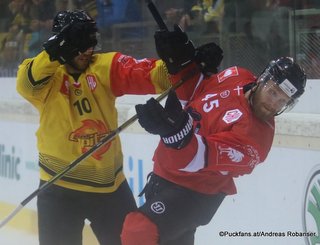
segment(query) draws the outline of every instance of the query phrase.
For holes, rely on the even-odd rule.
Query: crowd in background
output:
[[[265,64],[265,61],[270,59],[273,54],[276,56],[289,55],[288,24],[288,10],[313,8],[320,9],[320,1],[314,0],[266,0],[262,1],[248,0],[179,0],[165,1],[155,0],[154,2],[169,27],[177,23],[188,33],[191,39],[202,36],[215,35],[226,33],[244,33],[246,40],[245,44],[239,43],[239,49],[253,54],[253,63]],[[43,42],[47,40],[51,33],[52,19],[58,11],[70,9],[85,9],[96,19],[101,37],[103,51],[110,51],[111,47],[108,42],[112,37],[112,28],[113,24],[148,22],[154,21],[147,8],[145,0],[62,0],[0,0],[0,76],[5,76],[7,70],[15,72],[17,66],[24,58],[33,56],[41,50]],[[144,38],[145,31],[137,25],[124,28],[120,38]],[[279,14],[280,20],[269,17],[268,29],[261,30],[258,22],[254,21],[257,16],[274,10]],[[309,28],[318,29],[320,23],[318,15],[316,20],[311,18]],[[250,66],[252,58],[248,58],[248,62],[239,65]],[[284,20],[283,24],[278,22]],[[262,68],[257,66],[257,70]],[[265,32],[262,36],[261,31]]]

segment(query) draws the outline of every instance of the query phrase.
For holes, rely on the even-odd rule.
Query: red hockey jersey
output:
[[[231,67],[214,76],[205,79],[201,76],[186,83],[176,91],[179,99],[186,104],[186,109],[193,118],[193,122],[195,134],[187,146],[179,150],[166,147],[163,142],[159,143],[154,155],[154,173],[168,180],[201,193],[211,194],[222,192],[229,194],[236,194],[236,189],[233,178],[242,175],[251,173],[255,166],[265,160],[272,145],[274,134],[274,120],[267,122],[261,121],[253,114],[248,101],[244,95],[244,85],[255,82],[255,76],[247,70],[239,67]],[[173,79],[180,80],[178,76]]]

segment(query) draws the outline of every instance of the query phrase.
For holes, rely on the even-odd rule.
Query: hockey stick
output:
[[[20,203],[16,209],[0,222],[0,228],[7,224],[11,219],[19,213],[19,211],[41,192],[43,191],[60,179],[84,160],[90,156],[105,144],[109,143],[111,141],[118,135],[126,128],[132,124],[137,120],[137,115],[134,115],[120,126],[116,129],[112,131],[99,142],[91,148],[86,152],[72,162],[63,170],[59,173],[54,176],[49,180],[43,184],[26,198]],[[193,77],[197,72],[196,70],[192,71],[175,84],[172,87],[156,98],[157,101],[160,101],[165,98],[168,94],[170,90],[175,90],[183,84],[187,80]],[[152,1],[148,0],[147,3],[150,10],[155,20],[159,26],[163,30],[168,30],[168,29],[155,6]]]
[[[157,23],[160,29],[160,30],[164,30],[168,31],[168,29],[161,16],[158,10],[152,1],[153,0],[146,0],[147,4],[148,7],[153,17]]]
[[[138,117],[134,115],[120,126],[116,129],[112,131],[99,142],[78,158],[72,162],[62,171],[54,176],[48,181],[42,185],[21,202],[16,209],[0,222],[0,228],[7,224],[15,215],[35,197],[41,192],[49,187],[61,178],[75,167],[81,162],[90,156],[102,146],[107,143],[111,141],[125,129],[136,121]],[[175,90],[179,87],[186,81],[193,77],[197,72],[196,70],[193,70],[183,78],[156,98],[157,101],[161,101],[167,96],[170,90]]]

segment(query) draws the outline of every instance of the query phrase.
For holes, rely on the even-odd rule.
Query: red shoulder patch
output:
[[[225,70],[218,74],[218,82],[221,83],[225,80],[230,77],[236,76],[240,75],[239,74],[238,70],[236,66],[232,67],[231,67]]]

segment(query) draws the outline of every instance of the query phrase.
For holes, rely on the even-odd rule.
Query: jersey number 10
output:
[[[82,98],[84,99],[78,100],[73,104],[77,109],[80,115],[83,115],[84,113],[88,113],[92,112],[92,110],[89,100],[86,98]]]

